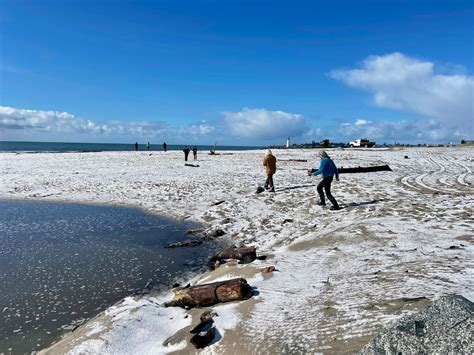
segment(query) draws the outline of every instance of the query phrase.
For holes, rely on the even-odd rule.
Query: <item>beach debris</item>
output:
[[[212,229],[204,231],[202,238],[204,240],[211,240],[217,238],[226,234],[222,229],[216,228],[217,229]]]
[[[194,167],[199,167],[199,165],[189,164],[190,163],[185,163],[185,166]]]
[[[215,336],[216,329],[213,325],[214,321],[212,319],[205,322],[202,322],[190,331],[194,334],[190,340],[191,344],[192,344],[198,349],[204,348],[211,343]]]
[[[362,167],[350,168],[346,168],[342,167],[338,169],[339,174],[340,173],[364,173],[369,172],[388,171],[392,171],[392,169],[388,166],[390,165],[384,165],[380,166]]]
[[[281,162],[282,161],[297,162],[306,162],[309,160],[305,159],[280,159],[279,161]]]
[[[239,247],[233,246],[220,252],[216,254],[210,258],[211,267],[214,268],[220,264],[225,263],[226,260],[238,260],[240,264],[244,264],[253,262],[257,258],[256,251],[256,247]]]
[[[380,166],[363,167],[347,168],[343,168],[345,167],[338,168],[338,172],[341,174],[342,173],[365,173],[369,172],[388,171],[392,171],[392,169],[388,166],[390,165],[384,165]],[[311,173],[315,172],[318,169],[310,169]]]
[[[214,311],[212,309],[208,309],[203,312],[200,317],[200,321],[203,322],[210,319],[214,319],[212,318],[219,315]]]
[[[189,247],[196,246],[202,244],[203,241],[199,239],[190,239],[183,241],[179,242],[169,243],[165,245],[165,248],[172,248],[185,247]]]
[[[275,267],[276,266],[270,266],[266,267],[262,269],[261,270],[262,273],[271,273],[275,271],[277,271]]]
[[[413,298],[407,297],[403,297],[402,300],[404,302],[417,302],[422,300],[426,300],[428,299],[424,296],[420,296],[422,297],[411,297]]]
[[[191,229],[185,232],[185,235],[190,235],[203,234],[205,230],[204,228],[198,228],[194,229]]]
[[[177,307],[188,308],[210,306],[219,303],[248,299],[252,297],[252,289],[245,279],[241,278],[236,278],[229,280],[216,282],[194,286],[173,289],[174,296],[172,301],[164,303],[165,307]]]
[[[200,235],[202,240],[211,240],[226,234],[227,233],[223,230],[219,228],[203,229],[205,228],[197,228],[195,229],[191,229],[185,232],[185,235],[189,236],[196,235]]]
[[[200,349],[205,347],[211,343],[215,336],[216,330],[213,324],[213,317],[218,315],[211,310],[206,310],[200,317],[200,323],[189,332],[195,335],[189,340],[196,348]]]
[[[213,206],[217,206],[225,202],[225,200],[220,200],[222,201],[218,201],[212,204]]]
[[[393,354],[469,354],[473,352],[472,341],[472,322],[474,311],[474,304],[464,297],[457,295],[448,295],[434,301],[432,305],[416,313],[401,318],[374,337],[358,354],[364,355],[388,353]]]
[[[153,281],[152,279],[148,279],[148,280],[144,288],[144,290],[149,290],[153,288]]]
[[[281,223],[283,224],[288,223],[292,223],[293,221],[293,219],[286,219]]]
[[[408,159],[410,158],[406,155],[405,154],[404,159]]]
[[[257,194],[261,193],[265,191],[265,188],[261,186],[258,186],[256,192]]]

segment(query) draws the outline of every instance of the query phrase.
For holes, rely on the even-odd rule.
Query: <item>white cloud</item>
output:
[[[0,132],[6,134],[8,131],[9,136],[18,139],[27,138],[45,140],[54,138],[67,139],[73,139],[86,136],[88,140],[93,136],[113,139],[126,138],[147,138],[149,139],[167,134],[169,130],[163,123],[155,121],[118,121],[96,122],[80,118],[66,112],[22,109],[0,106]]]
[[[372,123],[372,121],[368,121],[364,119],[357,119],[355,123],[356,126],[364,125]]]
[[[205,121],[201,121],[203,122],[182,126],[178,131],[180,135],[185,136],[207,136],[215,131],[215,127],[209,124]]]
[[[289,136],[292,137],[301,135],[305,132],[306,124],[304,117],[300,114],[296,114],[279,111],[271,111],[263,108],[259,109],[253,109],[245,108],[239,112],[224,112],[223,117],[224,121],[234,136],[267,140],[278,139]]]
[[[455,139],[469,138],[465,132],[463,133],[456,129],[446,129],[442,124],[432,119],[430,120],[410,120],[392,121],[384,120],[374,121],[369,124],[360,124],[360,119],[352,123],[344,122],[339,126],[338,133],[345,137],[347,141],[359,138],[366,138],[377,141],[377,143],[393,143],[393,141],[402,142],[438,142],[449,141]]]
[[[400,53],[393,53],[382,56],[371,56],[365,59],[361,68],[348,70],[332,70],[330,76],[335,79],[340,80],[352,87],[364,89],[372,93],[376,105],[380,107],[395,109],[402,111],[411,112],[443,122],[446,126],[469,127],[472,136],[474,111],[473,107],[474,97],[474,77],[463,74],[444,75],[436,73],[434,63],[411,58]]]

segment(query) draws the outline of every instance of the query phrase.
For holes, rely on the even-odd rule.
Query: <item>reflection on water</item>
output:
[[[29,352],[40,349],[54,341],[62,333],[69,330],[124,297],[145,286],[150,279],[155,287],[169,288],[185,271],[198,272],[206,262],[214,246],[206,244],[191,248],[163,249],[166,243],[182,240],[184,231],[195,226],[160,218],[135,209],[117,207],[18,201],[0,201],[0,352]]]

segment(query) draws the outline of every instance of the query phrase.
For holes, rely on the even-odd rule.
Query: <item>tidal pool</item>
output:
[[[183,234],[189,228],[196,228],[195,224],[178,222],[148,214],[139,209],[105,206],[42,202],[12,201],[0,201],[0,352],[24,353],[41,349],[60,337],[65,332],[70,330],[126,296],[143,289],[151,281],[154,288],[169,288],[186,274],[192,274],[201,271],[216,247],[211,243],[204,243],[195,247],[170,249],[163,248],[167,243],[190,239]]]

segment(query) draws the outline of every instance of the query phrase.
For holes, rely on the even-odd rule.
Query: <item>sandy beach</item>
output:
[[[474,244],[472,211],[474,206],[474,147],[423,148],[327,149],[339,168],[389,164],[393,172],[341,174],[340,181],[332,184],[333,194],[343,209],[335,212],[316,204],[319,200],[316,190],[320,177],[307,177],[306,169],[319,166],[318,150],[304,149],[275,150],[278,170],[274,177],[276,193],[255,194],[256,186],[264,184],[263,151],[227,151],[214,156],[200,151],[196,167],[184,166],[183,152],[20,153],[0,153],[0,198],[61,201],[134,206],[159,215],[201,223],[207,230],[222,229],[226,234],[220,238],[236,245],[256,246],[258,254],[268,258],[245,265],[227,264],[187,282],[195,284],[244,276],[256,292],[250,300],[214,306],[216,327],[219,333],[213,344],[199,352],[224,354],[327,353],[350,353],[358,350],[383,327],[401,316],[419,310],[444,294],[459,294],[474,301]],[[189,329],[198,322],[201,311],[162,307],[172,296],[171,290],[165,294],[126,299],[86,323],[46,351],[52,353],[144,353],[197,352],[189,342]],[[260,271],[267,266],[275,266],[277,271],[266,275]]]

